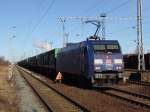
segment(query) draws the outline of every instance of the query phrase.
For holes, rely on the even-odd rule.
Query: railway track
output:
[[[19,71],[22,76],[28,83],[34,91],[39,97],[40,99],[48,109],[51,112],[91,112],[88,109],[80,104],[64,95],[43,81],[36,77],[31,74],[33,73],[28,72],[21,68],[17,66],[18,71]]]
[[[126,71],[137,72],[137,69],[123,69]],[[150,72],[150,70],[146,69],[148,70],[143,71],[146,72]]]
[[[150,108],[150,97],[148,96],[144,96],[146,95],[131,92],[117,88],[110,87],[110,89],[102,91],[102,93],[115,97],[126,101],[131,103],[145,107]]]
[[[150,82],[140,81],[135,81],[127,80],[127,83],[135,84],[139,85],[146,86],[150,87]]]

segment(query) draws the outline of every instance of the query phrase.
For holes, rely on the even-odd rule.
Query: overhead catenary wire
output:
[[[80,13],[79,12],[79,16],[81,14],[82,15],[88,13],[99,6],[100,5],[103,3],[104,3],[105,0],[98,0],[96,3],[86,9]],[[71,31],[75,29],[77,29],[78,26],[74,27],[73,27]],[[100,2],[101,4],[99,4]]]
[[[40,24],[44,18],[50,10],[54,4],[55,2],[55,0],[49,0],[49,4],[47,8],[42,15],[41,17],[40,15],[40,18],[30,31],[25,37],[24,39],[28,38],[30,38],[34,32]],[[24,45],[26,46],[24,48],[27,46],[26,45],[28,44],[26,44]],[[25,42],[25,44],[26,42],[26,40],[24,40]],[[25,51],[25,49],[24,49],[24,53]],[[33,39],[33,38],[32,37],[32,39]]]
[[[103,3],[104,3],[105,0],[100,0],[98,1],[94,4],[79,14],[83,14],[88,13],[94,9],[96,8]],[[100,5],[100,3],[101,3],[101,4]]]
[[[56,0],[51,0],[51,1],[48,7],[42,15],[38,21],[34,26],[30,33],[29,33],[28,37],[30,37],[39,25],[47,14],[49,12],[53,5],[55,1]]]
[[[130,2],[132,0],[128,0],[115,7],[109,10],[104,14],[106,14],[110,13],[118,9],[119,8],[120,8]],[[80,14],[87,13],[98,6],[100,5],[97,3],[102,2],[105,0],[101,0],[97,2],[87,9]],[[120,19],[121,20],[125,19],[123,20],[128,20],[130,18],[120,18]],[[110,19],[115,19],[117,18],[109,18]],[[118,20],[119,18],[118,17],[117,17]],[[131,19],[132,19],[132,18],[131,17]]]
[[[116,11],[116,10],[129,3],[131,0],[128,0],[124,2],[113,8],[105,12],[105,14],[109,14],[109,13],[112,13],[113,11]],[[83,13],[83,12],[86,13],[89,12],[92,9],[99,5],[97,4],[92,5],[91,7],[82,12]],[[109,19],[117,19],[117,20],[132,20],[133,18],[131,17],[130,18],[118,18],[117,16],[116,18],[114,17],[114,18],[109,18]],[[98,2],[103,2],[104,0],[102,1],[102,0],[99,1]],[[107,18],[108,18],[108,17]],[[106,19],[106,18],[105,18]],[[135,18],[134,18],[135,19]]]
[[[83,22],[87,21],[88,20],[98,20],[96,21],[102,20],[102,17],[98,16],[94,17],[85,17],[87,16],[80,17],[76,16],[78,17],[68,17],[64,16],[64,17],[59,17],[59,19],[62,18],[61,19],[66,21],[71,20],[77,20]],[[125,21],[132,20],[136,20],[136,18],[132,17],[105,17],[105,19],[114,20],[118,20],[116,21],[120,20]],[[78,28],[82,28],[80,27],[77,26],[77,27],[70,28],[72,29],[68,32],[74,31],[72,30],[77,31]],[[77,24],[76,23],[76,25],[77,25]]]
[[[25,43],[26,41],[26,37],[30,37],[28,36],[32,34],[31,31],[32,30],[34,30],[30,27],[35,25],[33,25],[33,21],[36,21],[33,19],[38,18],[36,16],[37,12],[39,15],[40,10],[41,12],[42,4],[45,2],[41,1],[38,5],[36,9],[36,12],[33,13],[31,19],[28,23],[29,25],[27,29],[28,29],[28,31],[24,38]]]
[[[131,0],[128,0],[124,2],[113,8],[105,12],[107,14],[111,13],[115,11],[125,5],[129,3]]]
[[[121,28],[113,32],[108,32],[107,34],[109,35],[119,33],[123,31],[128,30],[131,28],[131,29],[135,29],[136,28],[136,24],[135,24],[131,26],[127,26],[123,28]],[[146,20],[148,21],[143,22],[143,24],[148,25],[150,22],[150,20]]]
[[[36,17],[36,14],[40,13],[38,12],[41,11],[42,5],[42,4],[45,2],[41,1],[40,2],[36,8],[36,12],[33,13],[30,21],[29,20],[29,24],[31,27],[32,23]]]

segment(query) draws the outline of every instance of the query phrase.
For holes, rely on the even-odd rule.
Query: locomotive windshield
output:
[[[120,52],[120,48],[118,44],[110,44],[108,45],[93,45],[94,51],[97,52],[101,52],[108,53],[106,52],[119,53]]]
[[[94,46],[94,51],[105,52],[106,50],[106,49],[105,45],[94,45],[93,48]]]

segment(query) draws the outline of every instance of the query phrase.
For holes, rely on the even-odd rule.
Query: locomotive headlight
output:
[[[114,59],[114,63],[117,64],[122,64],[123,63],[122,59]]]
[[[95,67],[95,70],[100,70],[102,68],[100,67]]]
[[[116,67],[117,70],[121,70],[123,68],[121,67]]]
[[[103,64],[103,60],[101,59],[95,59],[94,62],[94,64]]]

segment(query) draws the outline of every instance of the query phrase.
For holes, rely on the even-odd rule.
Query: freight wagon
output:
[[[32,57],[30,57],[22,61],[18,62],[19,65],[34,71],[38,73],[46,74],[47,76],[52,78],[53,80],[55,76],[52,74],[56,74],[56,60],[59,50],[59,48],[55,48],[57,49],[54,49],[50,51],[43,53],[40,54]]]
[[[138,55],[136,54],[126,54],[123,56],[125,69],[137,69],[138,67]],[[148,70],[150,70],[150,53],[148,53],[144,55],[145,61],[145,68]]]

